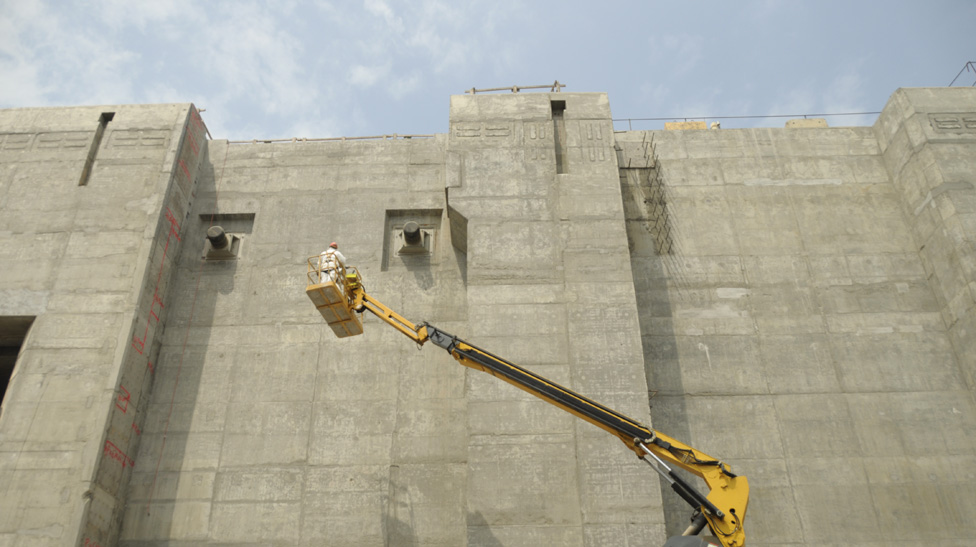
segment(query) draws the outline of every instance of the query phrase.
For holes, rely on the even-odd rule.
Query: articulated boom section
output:
[[[747,478],[732,473],[729,466],[691,447],[647,427],[615,411],[426,323],[415,325],[366,293],[358,272],[353,268],[347,269],[341,265],[337,271],[314,270],[313,257],[309,261],[309,284],[305,291],[339,338],[362,333],[362,324],[356,316],[357,312],[369,311],[420,345],[430,341],[449,352],[460,364],[489,374],[554,405],[614,435],[669,483],[674,491],[697,511],[692,524],[684,535],[695,535],[707,524],[724,547],[742,547],[745,543],[743,524],[748,503],[749,489]],[[710,490],[705,496],[673,471],[669,464],[679,467],[702,478]]]

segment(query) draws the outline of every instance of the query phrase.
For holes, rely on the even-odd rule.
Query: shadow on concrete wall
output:
[[[429,256],[405,256],[397,257],[398,260],[402,261],[403,266],[413,275],[417,285],[421,289],[426,291],[432,288],[435,284],[432,268],[432,262]]]
[[[467,525],[469,529],[468,538],[468,547],[503,547],[503,544],[491,531],[490,525],[482,514],[476,511],[467,515]],[[471,528],[476,528],[478,533],[474,534],[471,533]]]
[[[386,506],[382,518],[384,541],[384,547],[415,546],[420,545],[413,526],[414,521],[413,506],[409,490],[406,485],[402,484],[399,474],[399,465],[390,465],[389,484],[389,489]]]
[[[209,347],[211,328],[214,322],[217,299],[234,291],[234,276],[238,261],[230,260],[200,264],[208,224],[198,214],[202,209],[212,208],[215,189],[214,171],[208,154],[202,158],[196,192],[199,198],[193,203],[182,238],[182,244],[167,303],[166,330],[171,331],[169,337],[160,332],[162,343],[156,362],[150,401],[140,441],[139,456],[129,483],[127,505],[123,520],[120,547],[169,545],[171,537],[184,538],[194,535],[194,527],[207,522],[207,515],[188,513],[186,506],[203,500],[194,494],[187,498],[185,492],[199,490],[200,469],[197,462],[184,471],[189,442],[195,443],[188,451],[199,450],[200,437],[194,429],[194,419],[200,420],[197,407],[208,353],[225,349]],[[178,504],[185,504],[177,518]]]
[[[676,257],[680,256],[681,251],[672,238],[672,229],[667,218],[667,196],[656,168],[642,169],[621,169],[620,177],[640,327],[652,424],[654,429],[691,445],[691,433],[681,384],[680,359],[672,321],[671,300],[681,296],[674,294],[673,286],[681,287],[681,274]],[[661,490],[667,536],[678,535],[687,527],[691,511],[687,503],[675,495],[667,482],[661,479]],[[695,477],[685,475],[693,485],[701,482]],[[651,181],[656,181],[658,188],[652,187]]]

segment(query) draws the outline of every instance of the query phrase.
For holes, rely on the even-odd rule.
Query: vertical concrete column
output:
[[[79,544],[113,545],[118,542],[129,482],[134,466],[154,378],[155,366],[159,352],[172,279],[184,232],[183,225],[187,217],[197,173],[205,155],[206,130],[196,108],[190,105],[183,113],[182,122],[174,128],[171,143],[157,181],[156,209],[145,229],[133,278],[132,297],[136,305],[130,316],[132,320],[123,326],[127,334],[118,347],[109,377],[116,389],[108,401],[102,400],[101,411],[107,413],[101,435],[94,435],[96,453],[92,455],[93,469],[85,471],[86,480],[90,476],[79,528]]]
[[[976,389],[976,187],[972,175],[976,170],[976,88],[933,88],[928,89],[900,89],[893,94],[875,126],[887,169],[902,198],[902,207],[911,227],[920,256],[939,303],[943,319],[969,388]]]
[[[0,159],[16,176],[9,180],[1,213],[0,300],[19,295],[21,314],[37,317],[20,353],[0,420],[0,545],[115,545],[118,531],[152,377],[157,332],[162,331],[169,277],[191,191],[194,172],[204,153],[203,126],[192,104],[169,105],[27,109],[0,113],[0,133],[8,135]],[[0,306],[0,315],[10,315],[7,304]],[[78,185],[84,171],[85,185]]]
[[[608,104],[606,94],[538,94],[452,96],[448,183],[448,205],[467,220],[468,336],[474,343],[647,423],[649,419],[640,338]],[[657,481],[614,437],[483,373],[468,371],[469,468],[467,493],[469,546],[502,543],[509,545],[597,545],[663,541],[663,519]]]

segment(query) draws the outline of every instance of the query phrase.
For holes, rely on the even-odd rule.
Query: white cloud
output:
[[[371,87],[389,74],[391,69],[391,63],[380,66],[372,66],[354,65],[350,71],[349,81],[352,85],[360,87]]]
[[[401,19],[395,15],[393,9],[383,0],[365,0],[364,5],[369,12],[374,15],[382,18],[390,29],[398,33],[403,32],[404,26]]]

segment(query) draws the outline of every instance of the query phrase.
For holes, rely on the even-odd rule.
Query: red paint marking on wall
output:
[[[183,171],[188,181],[191,181],[192,179],[185,164],[183,160],[181,160],[183,159],[179,160],[179,164]]]
[[[191,131],[186,132],[187,139],[195,155],[199,155],[199,149],[196,140]]]
[[[130,458],[113,443],[110,441],[106,440],[105,445],[103,450],[103,454],[108,456],[108,457],[121,463],[123,468],[134,465],[134,461]]]
[[[170,235],[175,235],[178,241],[180,241],[179,231],[180,227],[178,222],[169,209],[167,208],[166,214],[166,218],[170,221],[171,225]],[[169,242],[167,241],[167,247]]]
[[[158,325],[159,317],[155,310],[155,306],[158,305],[160,309],[164,307],[164,306],[160,297],[158,294],[158,284],[156,290],[153,296],[153,303],[150,308],[150,316],[155,319]]]
[[[149,370],[150,374],[154,374],[154,367],[150,360],[149,362],[147,359],[147,367]]]
[[[137,435],[141,435],[141,430],[133,420],[133,422],[131,428],[134,430]]]
[[[84,547],[101,547],[101,545],[96,542],[93,541],[88,538],[85,538],[84,543]]]
[[[116,406],[124,413],[126,413],[128,405],[131,399],[131,394],[123,387],[125,386],[119,385],[120,392],[117,397]]]
[[[145,341],[145,336],[141,339],[134,335],[133,339],[132,346],[139,354],[143,354]]]
[[[156,310],[164,307],[161,296],[159,294],[159,289],[169,245],[174,236],[178,242],[182,240],[179,235],[180,227],[179,223],[168,207],[166,213],[166,218],[170,223],[170,230],[164,248],[153,296],[153,300],[149,310],[145,329],[142,337],[133,336],[132,346],[139,354],[143,354],[150,329],[154,323],[159,323],[159,316]],[[149,363],[150,371],[153,366]]]

